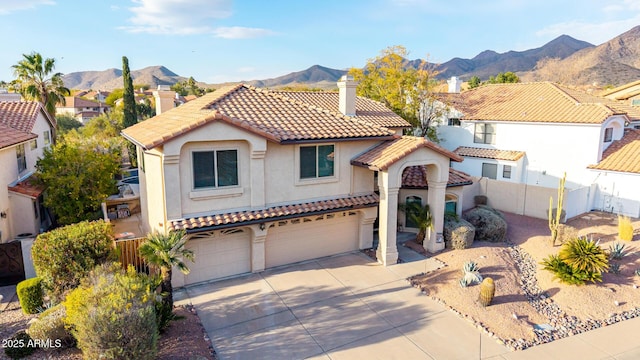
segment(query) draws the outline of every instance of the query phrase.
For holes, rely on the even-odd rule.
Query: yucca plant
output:
[[[557,255],[551,255],[545,259],[540,263],[544,266],[543,269],[554,273],[554,278],[559,280],[561,282],[572,285],[581,285],[588,280],[588,275],[582,272],[577,271],[567,264]]]
[[[625,244],[617,243],[613,243],[613,244],[609,246],[609,255],[610,259],[614,259],[617,260],[621,259],[626,255]]]
[[[581,238],[572,239],[565,243],[561,249],[559,255],[563,262],[569,265],[575,270],[588,273],[599,274],[607,270],[609,266],[607,254],[598,244],[591,239],[587,239],[586,237],[579,237]]]

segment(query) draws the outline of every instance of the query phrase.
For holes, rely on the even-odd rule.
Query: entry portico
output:
[[[449,174],[449,164],[450,160],[461,162],[462,158],[421,137],[404,136],[395,140],[382,143],[357,157],[351,161],[352,165],[364,167],[378,172],[378,188],[380,193],[379,208],[379,243],[377,251],[377,258],[382,264],[387,265],[396,264],[398,257],[396,239],[398,211],[398,195],[402,182],[402,174],[407,167],[423,165],[427,167],[428,195],[428,202],[433,219],[433,223],[426,237],[423,245],[428,252],[436,252],[444,249],[444,242],[442,236],[445,207],[445,195]]]

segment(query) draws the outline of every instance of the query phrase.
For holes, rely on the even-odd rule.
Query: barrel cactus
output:
[[[486,307],[490,305],[494,297],[495,291],[495,285],[493,279],[487,276],[480,285],[480,289],[479,300],[482,305]]]

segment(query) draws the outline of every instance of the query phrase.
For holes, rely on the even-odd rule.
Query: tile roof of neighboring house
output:
[[[558,86],[581,103],[600,103],[610,108],[618,113],[625,113],[630,120],[640,120],[640,108],[631,105],[626,102],[601,97],[597,96],[573,89],[567,88],[568,87]]]
[[[639,92],[635,91],[633,91],[630,96],[629,93],[624,92],[622,91],[638,86],[640,86],[640,80],[636,80],[638,81],[631,82],[617,87],[612,89],[607,90],[599,94],[604,97],[605,97],[618,92],[623,92],[623,93],[617,96],[616,95],[616,99],[626,99],[637,94]]]
[[[640,130],[630,129],[626,129],[622,139],[615,141],[604,151],[602,159],[598,164],[587,166],[591,169],[609,171],[635,173],[640,173]]]
[[[189,232],[207,231],[212,229],[245,225],[270,221],[316,215],[325,213],[377,206],[379,202],[379,197],[374,193],[366,195],[352,196],[287,205],[275,206],[259,210],[251,210],[217,214],[207,216],[179,219],[171,221],[170,226],[172,230],[178,230],[183,229]]]
[[[16,102],[10,101],[6,102],[0,101],[0,148],[11,146],[37,137],[37,135],[32,133],[34,125],[39,113],[42,113],[49,121],[52,125],[54,123],[41,105],[37,102]]]
[[[373,100],[362,97],[356,97],[356,118],[362,120],[367,121],[373,124],[389,128],[402,128],[411,126],[408,122],[381,103]],[[292,99],[301,101],[308,104],[335,112],[339,112],[339,92],[311,92],[307,91],[295,92],[288,92],[280,91],[278,92]]]
[[[407,188],[428,188],[427,175],[427,165],[421,165],[419,166],[409,166],[403,171],[402,178],[402,187]],[[456,170],[452,168],[449,168],[449,176],[447,184],[447,187],[452,187],[465,185],[469,185],[473,183],[472,178],[467,174],[461,171]]]
[[[384,170],[405,156],[420,148],[425,147],[446,156],[455,161],[461,162],[463,159],[459,156],[422,137],[404,136],[390,141],[384,142],[380,144],[351,160],[351,164],[376,170]]]
[[[453,151],[458,155],[465,157],[471,157],[491,159],[500,160],[517,161],[525,155],[525,152],[521,151],[505,150],[493,149],[470,147],[460,146]]]
[[[392,139],[393,133],[386,128],[372,124],[357,117],[350,117],[290,98],[280,93],[241,84],[222,88],[214,92],[195,99],[175,108],[123,130],[125,137],[147,149],[153,148],[181,135],[214,121],[221,121],[247,130],[274,142],[285,143],[293,143],[306,140],[319,141],[358,139]]]
[[[578,96],[579,92],[548,82],[539,82],[535,83],[495,84],[486,85],[461,93],[463,100],[462,111],[464,115],[463,119],[468,120],[524,122],[570,123],[600,124],[613,115],[626,114],[624,108],[618,105],[614,106],[606,99],[593,96]]]
[[[97,101],[85,99],[77,96],[70,96],[65,98],[65,104],[59,103],[55,106],[61,108],[78,108],[91,107],[91,108],[99,106],[105,107],[106,106],[103,102],[102,104]]]
[[[44,192],[45,188],[36,182],[33,176],[31,176],[26,179],[12,186],[9,186],[8,189],[9,191],[20,194],[36,199]]]

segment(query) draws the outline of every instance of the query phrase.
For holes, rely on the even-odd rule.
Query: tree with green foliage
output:
[[[123,110],[120,108],[116,108],[108,113],[102,114],[89,120],[79,131],[83,138],[93,138],[97,140],[105,140],[111,138],[120,137],[120,133],[123,129]]]
[[[110,195],[117,193],[115,176],[120,170],[120,157],[118,153],[114,152],[103,143],[86,139],[84,142],[76,141],[60,141],[53,146],[45,149],[43,157],[36,162],[37,180],[46,187],[46,196],[43,204],[52,210],[59,224],[70,224],[85,220],[91,220],[100,218],[101,203]]]
[[[481,84],[481,79],[477,76],[472,76],[468,81],[468,85],[469,89],[471,89],[479,87]]]
[[[156,111],[154,107],[149,99],[150,98],[146,98],[145,97],[144,102],[140,103],[140,102],[136,103],[136,111],[138,118],[138,120],[145,120],[152,117],[156,115]]]
[[[186,275],[190,271],[183,259],[194,261],[194,252],[185,247],[187,240],[186,235],[184,231],[172,231],[166,234],[157,233],[149,234],[146,240],[139,248],[139,252],[148,264],[159,267],[162,279],[161,286],[161,290],[164,296],[163,301],[169,309],[173,309],[173,290],[171,281],[172,277],[172,270],[174,266]]]
[[[115,105],[116,101],[123,98],[124,90],[125,89],[119,88],[118,89],[114,89],[105,99],[105,103],[113,107],[115,107]]]
[[[135,97],[132,78],[130,73],[128,61],[127,57],[123,55],[122,59],[123,63],[123,67],[122,71],[124,84],[123,100],[124,112],[123,126],[126,128],[133,125],[137,123],[137,119]]]
[[[415,135],[424,136],[437,142],[434,125],[437,120],[443,116],[447,106],[443,107],[439,105],[432,88],[438,83],[435,79],[438,73],[436,66],[425,61],[415,68],[408,65],[406,58],[408,52],[405,47],[396,45],[389,47],[381,51],[380,55],[368,61],[364,68],[353,68],[349,70],[349,74],[353,75],[355,80],[359,82],[357,89],[357,94],[381,102],[413,125]]]
[[[501,72],[495,76],[491,76],[487,82],[487,83],[491,84],[510,83],[516,83],[521,82],[519,78],[516,74],[512,72],[508,72],[504,73]]]
[[[65,96],[70,96],[70,90],[64,86],[61,72],[53,73],[55,66],[55,59],[49,58],[43,59],[42,55],[36,52],[30,54],[23,54],[23,59],[16,64],[12,66],[16,78],[12,83],[20,94],[27,100],[38,101],[42,103],[49,114],[53,117],[55,117],[57,103],[65,104]]]
[[[190,94],[198,97],[203,95],[207,90],[198,86],[197,81],[191,76],[190,78],[184,81],[176,83],[169,88],[174,91],[181,96],[186,96]]]
[[[68,114],[62,114],[56,116],[56,133],[57,137],[60,137],[72,130],[75,130],[80,128],[84,125],[74,117]]]

